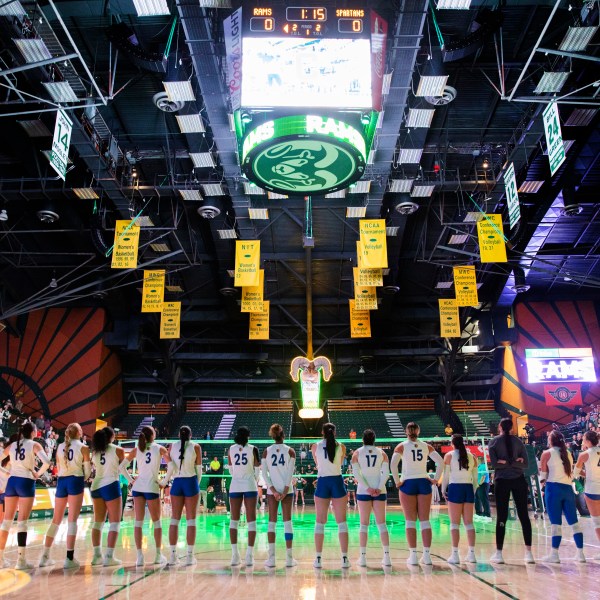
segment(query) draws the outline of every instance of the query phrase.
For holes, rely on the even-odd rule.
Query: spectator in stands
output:
[[[41,412],[35,420],[35,424],[38,431],[43,432],[45,428],[45,421],[43,416]]]
[[[16,401],[15,406],[15,408],[18,413],[22,414],[23,410],[23,402],[21,398],[20,398]]]
[[[303,445],[300,450],[300,458],[302,464],[306,459],[307,457],[307,452],[305,447]]]
[[[222,467],[220,462],[215,455],[209,465],[209,473],[213,475],[221,474],[222,470]],[[221,477],[210,477],[209,484],[218,492],[221,488]]]
[[[84,433],[82,440],[83,444],[87,446],[89,446],[88,436],[85,434]]]
[[[204,439],[207,440],[213,440],[214,438],[213,434],[209,431],[207,431],[204,436]]]
[[[449,423],[445,426],[444,432],[446,436],[452,436],[453,434],[453,429]]]
[[[356,431],[353,429],[351,429],[349,433],[349,439],[355,440],[356,438]]]
[[[489,500],[490,477],[487,465],[483,456],[478,456],[478,481],[479,485],[475,494],[475,504],[476,518],[483,519],[487,521],[491,521],[491,514]]]

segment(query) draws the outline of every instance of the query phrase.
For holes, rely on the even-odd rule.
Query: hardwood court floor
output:
[[[277,569],[266,569],[263,565],[267,551],[266,531],[267,517],[263,512],[259,514],[254,568],[231,568],[229,564],[228,519],[224,514],[199,515],[195,567],[156,568],[152,565],[136,568],[132,517],[126,514],[116,553],[124,562],[120,568],[91,568],[90,516],[80,518],[76,556],[83,566],[77,571],[63,571],[61,567],[65,549],[66,525],[61,528],[52,552],[58,565],[28,573],[6,569],[0,572],[0,593],[4,598],[97,599],[158,599],[162,600],[213,599],[218,600],[279,598],[304,600],[371,599],[422,598],[465,599],[500,598],[541,600],[600,599],[600,560],[590,560],[583,566],[571,560],[574,550],[569,527],[564,528],[565,540],[561,549],[561,565],[525,565],[522,561],[522,537],[516,522],[510,522],[505,548],[506,565],[492,566],[487,560],[494,549],[494,523],[476,523],[478,564],[452,567],[445,560],[449,553],[449,521],[444,507],[433,509],[431,519],[433,531],[433,567],[408,567],[405,562],[407,552],[404,537],[404,517],[399,507],[391,506],[388,513],[393,567],[385,572],[380,565],[381,551],[376,528],[371,526],[367,568],[355,567],[358,550],[358,512],[350,508],[349,515],[351,569],[341,572],[336,528],[331,515],[326,531],[323,571],[312,569],[314,512],[311,506],[294,513],[294,551],[300,565],[290,569],[284,568],[283,531],[280,523],[278,527]],[[38,563],[47,520],[30,521],[28,560]],[[550,528],[547,520],[533,520],[535,557],[545,556],[550,545]],[[600,552],[589,518],[582,519],[588,558],[598,556]],[[11,533],[5,556],[11,562],[16,560],[16,533]],[[153,555],[153,541],[144,527],[144,542],[148,559]],[[246,531],[242,521],[240,525],[240,547],[243,559],[245,549]],[[181,532],[180,554],[185,554],[184,538]],[[461,555],[466,553],[465,540],[461,538]],[[169,518],[165,516],[163,523],[165,536]]]

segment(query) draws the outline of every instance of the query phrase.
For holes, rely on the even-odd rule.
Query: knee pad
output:
[[[179,526],[179,522],[181,522],[177,519],[171,518],[170,522],[170,526]]]
[[[12,522],[7,520],[4,520],[0,526],[0,530],[3,531],[9,532],[11,528],[12,524]]]
[[[153,521],[153,527],[155,531],[157,530],[161,530],[162,528],[162,523],[160,519],[156,521]]]
[[[237,520],[230,520],[230,524],[228,528],[237,530],[238,528],[239,521]]]
[[[196,528],[196,523],[195,519],[193,520],[186,521],[186,527],[187,529]]]
[[[420,523],[420,527],[421,531],[428,530],[428,529],[430,530],[431,529],[431,525],[429,520],[425,521],[421,521]]]
[[[560,525],[553,525],[555,524],[551,525],[551,533],[552,537],[558,536],[562,536],[562,526]]]
[[[59,530],[59,526],[55,523],[51,523],[48,528],[46,535],[49,537],[54,538]]]
[[[137,528],[143,528],[143,520],[141,521],[136,520],[134,523],[134,527]]]
[[[314,533],[317,534],[324,534],[324,523],[318,523],[318,521],[315,525]]]
[[[406,520],[405,524],[405,528],[408,529],[416,529],[416,521],[414,521]]]
[[[591,520],[594,528],[596,529],[600,528],[600,515],[596,515],[598,516],[592,516]]]
[[[450,526],[450,530],[459,530],[460,528],[460,524],[456,523],[451,523]],[[423,529],[422,525],[421,524],[421,529]]]
[[[248,532],[255,532],[256,530],[256,521],[251,521],[253,522],[247,522],[247,528]]]
[[[284,536],[286,541],[291,541],[293,538],[293,534],[292,521],[284,521]]]
[[[92,529],[95,530],[102,532],[104,526],[104,522],[94,522],[92,526]]]
[[[470,531],[470,530],[474,530],[474,524],[472,523],[468,523],[470,524],[465,524],[465,530]]]
[[[19,521],[17,525],[17,532],[21,533],[26,532],[27,532],[28,526],[28,521],[26,520],[22,521]]]
[[[75,522],[68,522],[67,529],[67,534],[70,535],[76,535],[78,527],[77,522],[73,521]]]
[[[348,531],[348,527],[347,522],[342,522],[337,524],[339,534],[340,533],[347,533]]]
[[[359,532],[362,533],[367,533],[369,528],[368,525],[365,525],[361,524],[359,528]]]
[[[378,531],[382,534],[382,533],[386,533],[388,530],[387,525],[384,521],[383,523],[378,523],[377,526]]]
[[[118,533],[121,525],[120,522],[111,522],[109,526],[109,532],[113,532]]]
[[[577,534],[582,532],[581,525],[579,522],[577,522],[573,524],[572,523],[571,528],[573,535]]]
[[[276,529],[276,523],[274,522],[269,521],[268,524],[268,532],[271,533],[275,533]]]

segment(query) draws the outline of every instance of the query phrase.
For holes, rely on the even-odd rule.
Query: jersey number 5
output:
[[[105,465],[106,462],[105,453],[101,453],[100,456],[100,461],[99,461],[101,465]]]

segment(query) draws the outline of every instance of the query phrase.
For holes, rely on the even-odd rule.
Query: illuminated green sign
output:
[[[241,160],[243,171],[249,179],[265,189],[289,195],[324,194],[345,188],[363,175],[367,154],[367,143],[362,133],[354,127],[338,119],[313,115],[301,115],[278,118],[264,123],[249,131],[243,139]]]

